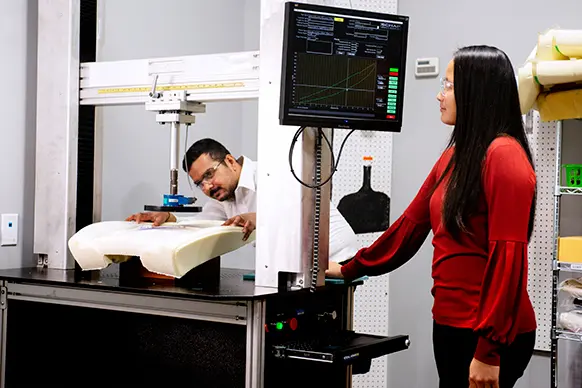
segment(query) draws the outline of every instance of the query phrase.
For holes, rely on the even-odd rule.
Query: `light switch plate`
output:
[[[12,246],[17,245],[18,239],[18,214],[1,214],[0,242],[0,246]]]

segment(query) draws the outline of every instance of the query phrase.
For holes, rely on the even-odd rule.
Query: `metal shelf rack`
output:
[[[556,128],[555,163],[554,216],[554,232],[552,288],[552,315],[551,352],[551,384],[552,388],[558,388],[558,346],[560,341],[573,341],[582,343],[582,333],[576,333],[558,328],[558,288],[560,280],[560,274],[564,272],[571,273],[578,273],[582,275],[582,263],[570,263],[558,261],[558,239],[560,236],[560,212],[561,198],[564,196],[578,196],[582,195],[582,188],[566,187],[561,185],[561,173],[563,130],[563,121],[558,121]]]

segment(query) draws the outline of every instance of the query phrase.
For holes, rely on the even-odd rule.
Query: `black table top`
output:
[[[151,295],[221,301],[228,300],[247,300],[264,299],[281,294],[274,288],[256,287],[254,280],[244,280],[243,275],[253,273],[253,270],[221,268],[219,287],[209,290],[198,289],[175,285],[166,281],[142,280],[138,282],[129,280],[120,279],[118,272],[105,270],[99,271],[93,271],[91,277],[81,275],[74,270],[45,269],[33,267],[25,268],[0,270],[0,280],[20,283],[91,289],[101,291],[126,292]],[[329,287],[347,286],[343,283],[325,286]],[[308,289],[300,290],[287,292],[308,292]],[[350,285],[362,284],[358,282]]]

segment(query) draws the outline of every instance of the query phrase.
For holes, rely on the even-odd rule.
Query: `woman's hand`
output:
[[[343,275],[341,271],[341,265],[335,262],[330,261],[328,264],[328,268],[326,271],[326,277],[333,278],[343,278]]]
[[[499,367],[486,364],[475,359],[473,359],[470,366],[469,381],[470,383],[469,388],[499,388]]]

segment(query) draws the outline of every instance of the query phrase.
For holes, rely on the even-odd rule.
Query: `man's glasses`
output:
[[[208,169],[203,175],[201,180],[193,183],[200,189],[202,189],[202,185],[209,184],[212,179],[213,179],[218,168],[222,163],[222,161],[218,161],[214,167]]]

